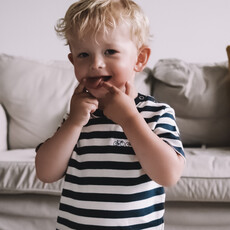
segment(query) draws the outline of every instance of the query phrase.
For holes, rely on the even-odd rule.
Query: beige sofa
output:
[[[166,189],[167,196],[165,220],[165,230],[225,230],[230,229],[230,105],[230,73],[227,62],[208,64],[190,64],[180,60],[169,59],[159,61],[152,70],[148,69],[144,72],[137,75],[136,80],[137,87],[141,93],[152,94],[160,101],[166,102],[175,108],[177,120],[181,133],[181,137],[184,144],[187,161],[187,165],[182,177],[176,186]],[[48,230],[55,229],[55,224],[61,188],[62,180],[52,184],[44,184],[37,179],[34,166],[35,146],[50,136],[61,122],[63,116],[68,109],[68,102],[77,83],[74,77],[72,66],[67,62],[54,61],[46,63],[28,59],[0,54],[0,230],[38,230],[43,229]]]

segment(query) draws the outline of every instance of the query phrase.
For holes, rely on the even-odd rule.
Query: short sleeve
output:
[[[185,156],[182,143],[180,137],[180,133],[176,123],[175,114],[174,110],[169,105],[165,104],[161,104],[161,109],[157,117],[156,122],[153,128],[154,133],[155,133],[168,144],[174,148],[176,152],[184,157],[186,157]]]

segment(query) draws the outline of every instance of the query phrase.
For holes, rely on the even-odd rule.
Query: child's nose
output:
[[[100,69],[105,67],[105,63],[103,57],[99,56],[94,56],[92,59],[91,68],[94,69]]]

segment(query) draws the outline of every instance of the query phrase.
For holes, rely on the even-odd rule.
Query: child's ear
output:
[[[139,50],[139,51],[136,64],[134,68],[135,71],[137,72],[141,72],[145,67],[149,59],[151,53],[151,49],[150,48],[146,46],[142,46]]]
[[[72,53],[69,53],[68,56],[69,61],[73,64],[74,64],[73,61],[73,57]]]

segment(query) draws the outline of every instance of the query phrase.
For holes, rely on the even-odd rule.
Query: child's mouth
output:
[[[86,80],[86,88],[95,89],[99,88],[101,87],[101,83],[104,82],[109,81],[111,78],[111,76],[101,76],[97,77],[88,77]]]

